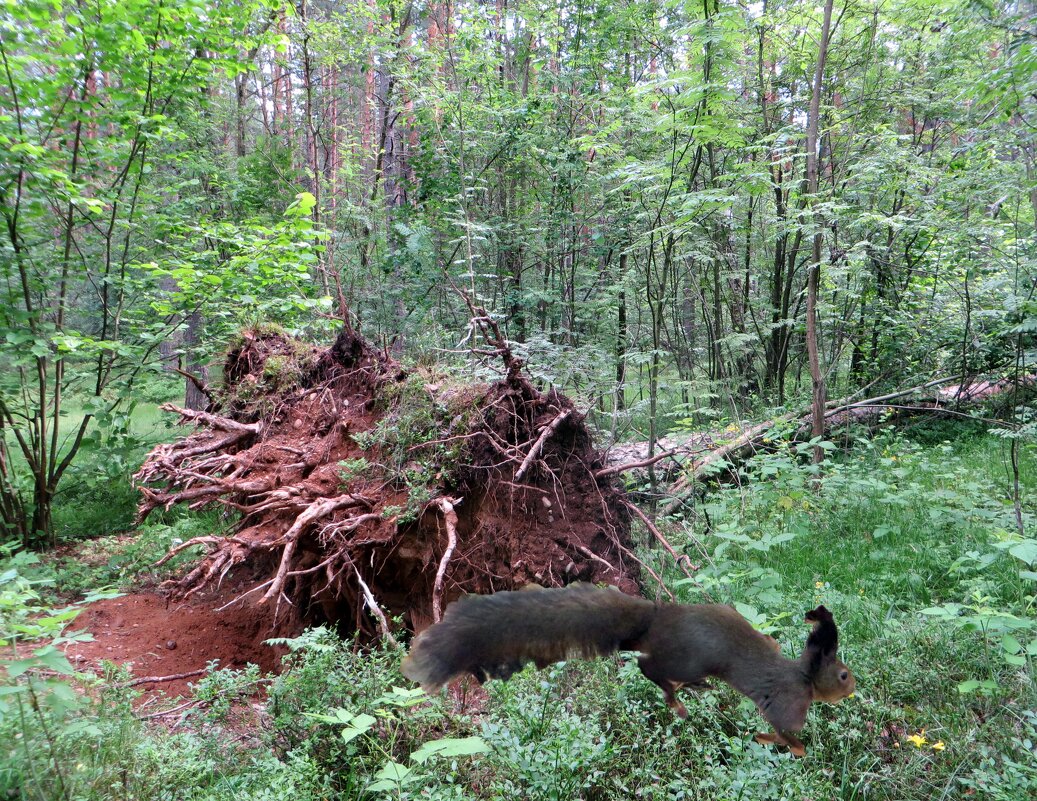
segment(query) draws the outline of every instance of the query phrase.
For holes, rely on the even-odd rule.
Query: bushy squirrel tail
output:
[[[415,640],[402,666],[403,674],[432,693],[463,673],[471,673],[482,682],[490,678],[506,679],[532,660],[539,667],[574,657],[589,658],[629,649],[647,631],[655,614],[655,606],[652,602],[611,589],[600,589],[584,583],[558,589],[539,589],[465,596],[447,608],[443,619],[420,634]]]

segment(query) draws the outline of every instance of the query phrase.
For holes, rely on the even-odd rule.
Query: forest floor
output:
[[[153,565],[172,545],[227,525],[220,512],[177,509],[155,515],[135,532],[75,543],[45,557],[32,577],[54,582],[47,601],[57,608],[101,587],[127,594],[88,605],[68,629],[90,631],[95,640],[65,646],[80,672],[87,708],[64,719],[70,736],[47,741],[49,729],[16,728],[0,751],[0,793],[24,780],[38,798],[108,799],[112,797],[171,797],[203,801],[235,797],[298,801],[419,796],[437,798],[686,798],[708,801],[733,797],[891,801],[973,798],[1019,801],[1037,794],[1037,692],[1033,679],[1037,626],[1032,610],[1037,541],[1017,534],[1004,441],[942,420],[913,439],[891,430],[831,454],[820,493],[812,491],[810,466],[794,442],[751,458],[736,484],[719,486],[687,508],[685,519],[660,521],[673,546],[703,564],[689,581],[652,536],[635,526],[637,556],[661,576],[680,602],[731,602],[756,626],[776,637],[789,656],[803,649],[802,612],[821,602],[832,610],[840,629],[840,655],[858,676],[858,695],[837,705],[815,705],[803,735],[810,751],[802,761],[752,743],[761,721],[753,705],[723,686],[683,696],[691,717],[678,721],[628,655],[524,671],[507,682],[461,683],[445,696],[425,697],[398,673],[403,650],[391,646],[363,647],[323,629],[301,633],[284,649],[263,644],[271,634],[243,603],[225,607],[250,585],[230,574],[220,588],[198,592],[181,606],[152,594],[162,581],[190,570],[196,556],[184,553],[157,569]],[[1027,533],[1037,527],[1037,452],[1022,449],[1021,510]],[[481,755],[419,762],[410,756],[427,746],[473,748],[473,737],[490,750]],[[178,681],[134,684],[135,679],[198,672]],[[385,790],[389,770],[404,781]],[[649,580],[644,591],[653,598],[662,592]]]

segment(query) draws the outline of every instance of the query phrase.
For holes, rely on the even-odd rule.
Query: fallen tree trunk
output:
[[[951,403],[957,406],[979,403],[1012,388],[1013,382],[1007,379],[996,381],[967,381],[960,374],[930,380],[918,385],[866,399],[856,400],[843,399],[829,402],[825,412],[826,431],[835,426],[853,423],[862,424],[879,419],[884,412],[892,408],[907,412],[924,413],[963,414],[956,409],[947,408]],[[690,467],[686,466],[683,474],[668,490],[671,500],[659,511],[662,516],[671,514],[678,509],[693,486],[714,471],[719,464],[729,467],[753,454],[777,428],[797,422],[797,437],[810,436],[811,427],[810,409],[804,409],[756,424],[745,430],[734,439],[714,449],[701,459],[692,459]],[[894,400],[914,396],[941,387],[927,397],[919,397],[911,404],[889,404]]]

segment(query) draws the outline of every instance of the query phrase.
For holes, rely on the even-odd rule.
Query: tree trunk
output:
[[[208,383],[208,369],[198,353],[203,322],[201,315],[195,311],[188,319],[184,337],[184,342],[186,355],[185,370],[200,379],[203,384]],[[192,410],[205,410],[209,404],[209,400],[197,384],[189,379],[185,379],[185,407]]]
[[[814,219],[815,228],[812,257],[808,272],[806,322],[806,341],[812,386],[812,437],[817,438],[824,436],[825,402],[826,388],[819,357],[817,326],[817,300],[821,266],[822,244],[821,219],[816,213]],[[808,115],[806,172],[808,201],[813,207],[818,189],[818,162],[817,153],[821,90],[830,32],[833,0],[826,0],[819,51]],[[824,449],[818,443],[813,450],[813,463],[818,464],[824,460]]]

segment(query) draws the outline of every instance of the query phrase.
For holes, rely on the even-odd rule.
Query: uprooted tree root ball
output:
[[[630,550],[628,509],[611,476],[595,477],[603,467],[583,418],[568,398],[555,392],[541,393],[509,362],[507,378],[488,384],[462,384],[447,377],[404,369],[348,329],[325,352],[295,341],[274,328],[244,331],[226,358],[223,387],[211,412],[165,407],[199,428],[185,439],[155,447],[135,477],[141,492],[140,519],[158,508],[223,504],[234,522],[227,533],[195,538],[175,547],[164,559],[186,548],[203,544],[209,551],[193,569],[167,587],[177,597],[189,596],[240,566],[251,570],[256,582],[240,601],[268,606],[272,627],[322,619],[368,635],[387,630],[386,615],[403,615],[408,626],[419,629],[438,618],[445,604],[464,592],[486,593],[536,583],[552,586],[579,580],[608,583],[635,591],[639,565]]]

